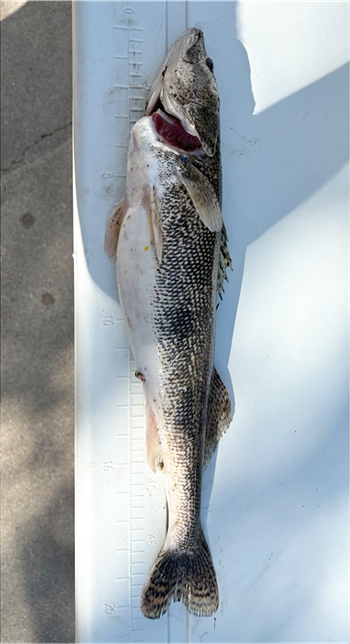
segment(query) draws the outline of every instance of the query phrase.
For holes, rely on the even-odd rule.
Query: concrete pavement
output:
[[[71,2],[34,2],[2,2],[2,81],[2,409],[2,642],[74,642],[74,391],[73,368],[73,299],[71,117]]]

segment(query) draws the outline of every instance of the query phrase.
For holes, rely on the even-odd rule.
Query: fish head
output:
[[[186,132],[198,138],[205,154],[211,157],[215,154],[219,133],[219,98],[217,86],[213,71],[213,62],[207,55],[204,42],[203,32],[197,28],[188,28],[174,43],[164,61],[160,71],[150,91],[145,113],[148,117],[160,108],[169,115],[178,119]]]

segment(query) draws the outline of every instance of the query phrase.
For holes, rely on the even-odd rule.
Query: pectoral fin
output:
[[[159,264],[161,264],[162,258],[162,254],[163,242],[161,221],[159,213],[159,209],[157,197],[155,189],[153,185],[151,192],[150,199],[151,230],[151,236],[154,243],[157,257]]]
[[[206,436],[204,452],[204,467],[208,464],[210,458],[216,447],[218,442],[223,434],[227,429],[231,421],[232,413],[232,409],[231,404],[227,390],[215,368],[214,368],[211,381],[211,386],[208,400],[207,415]]]
[[[204,225],[212,232],[217,232],[221,230],[222,226],[222,216],[218,199],[213,187],[208,180],[192,163],[188,162],[184,167],[176,171],[178,177],[187,190],[197,212]]]
[[[111,214],[107,222],[106,230],[105,235],[105,242],[104,247],[107,254],[111,259],[115,258],[119,234],[121,225],[124,217],[127,211],[127,205],[125,196],[116,207]]]

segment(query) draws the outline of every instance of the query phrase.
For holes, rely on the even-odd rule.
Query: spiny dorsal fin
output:
[[[177,169],[176,174],[187,190],[198,215],[205,226],[212,232],[220,232],[223,222],[219,202],[214,189],[208,179],[189,161],[186,161],[181,169]]]
[[[232,409],[231,404],[227,390],[214,366],[212,377],[207,409],[207,414],[206,435],[204,453],[204,467],[208,464],[210,458],[216,447],[219,440],[230,424],[232,416]]]

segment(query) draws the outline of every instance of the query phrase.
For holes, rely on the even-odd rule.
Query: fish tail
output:
[[[216,577],[209,549],[202,530],[196,543],[187,549],[174,547],[161,550],[151,570],[143,588],[141,599],[141,610],[145,617],[152,619],[159,618],[167,609],[172,599],[176,601],[183,601],[188,611],[197,616],[210,616],[217,610],[219,602]]]

